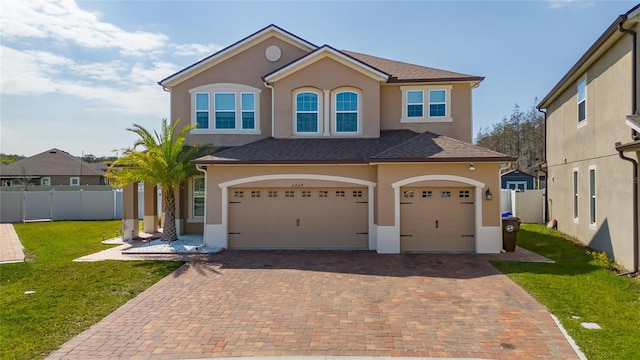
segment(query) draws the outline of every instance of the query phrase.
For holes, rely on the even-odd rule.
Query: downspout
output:
[[[634,174],[632,183],[633,187],[633,216],[633,262],[633,270],[629,272],[618,275],[634,275],[638,274],[639,261],[638,256],[638,189],[638,185],[636,180],[638,172],[638,162],[635,160],[624,155],[622,150],[618,150],[619,156],[622,159],[631,162],[633,166],[633,172]],[[621,146],[620,142],[616,142],[616,147]]]
[[[539,170],[545,174],[545,180],[544,203],[544,220],[545,224],[549,219],[548,192],[548,187],[549,181],[548,172],[543,169],[542,164],[547,162],[546,156],[547,142],[547,111],[540,109],[536,109],[540,112],[544,114],[543,127],[544,125],[544,144],[543,163],[539,164]]]
[[[637,70],[637,32],[623,27],[624,22],[627,20],[627,16],[624,14],[623,18],[618,25],[618,30],[624,33],[630,34],[632,38],[632,104],[632,114],[636,115],[640,114],[637,105],[637,92],[638,88],[637,77],[638,77]],[[634,141],[639,140],[638,134],[635,129],[632,129],[632,140]]]
[[[622,159],[632,163],[633,174],[632,178],[633,192],[633,212],[633,271],[620,275],[634,275],[638,274],[639,263],[638,254],[639,239],[638,238],[638,186],[637,182],[638,170],[638,161],[624,155],[622,150],[618,150],[619,156]],[[618,30],[624,33],[631,35],[632,39],[632,97],[631,101],[632,105],[632,114],[636,115],[640,113],[637,106],[637,93],[638,89],[637,76],[637,32],[623,27],[624,22],[628,19],[624,14],[622,19],[618,25]],[[635,141],[639,139],[638,134],[635,129],[632,129],[632,141]],[[616,143],[617,148],[621,143]]]
[[[271,89],[271,95],[272,93],[271,100],[271,138],[275,138],[275,110],[274,105],[275,99],[275,91],[274,87],[268,84],[268,82],[264,81],[264,86],[270,89]]]
[[[201,168],[200,165],[196,165],[196,169],[201,172],[204,173],[204,184],[205,182],[204,191],[204,202],[203,225],[203,241],[201,245],[196,246],[196,250],[203,249],[201,248],[206,247],[206,234],[207,212],[207,172],[206,168]]]

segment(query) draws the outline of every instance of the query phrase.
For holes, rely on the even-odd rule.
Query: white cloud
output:
[[[589,6],[593,5],[593,1],[579,0],[548,0],[548,1],[550,5],[551,9],[560,9],[565,7],[571,4],[578,4],[581,6]]]
[[[137,64],[132,67],[124,62],[116,61],[109,63],[96,63],[78,64],[70,59],[43,51],[23,51],[1,46],[0,51],[2,59],[2,76],[0,80],[0,88],[3,95],[39,95],[54,93],[72,95],[87,100],[98,100],[104,102],[106,110],[167,117],[168,113],[168,96],[151,78],[159,79],[161,74],[169,74],[175,71],[175,66],[167,63],[154,63],[149,69]],[[82,77],[78,80],[70,80],[63,75],[72,72]],[[109,87],[105,80],[121,82],[121,84]]]
[[[2,37],[13,40],[17,40],[25,38],[34,38],[74,43],[80,46],[88,48],[116,48],[124,56],[148,56],[149,53],[163,48],[168,41],[168,37],[163,34],[139,31],[127,31],[112,24],[100,21],[98,14],[81,10],[73,0],[66,0],[59,2],[14,0],[2,3]]]
[[[210,55],[216,52],[222,48],[221,46],[214,44],[209,44],[205,45],[199,44],[185,44],[181,45],[175,45],[172,55],[179,56],[191,56],[202,57]]]

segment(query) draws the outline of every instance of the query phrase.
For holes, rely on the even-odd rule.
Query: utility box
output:
[[[517,234],[520,228],[520,218],[511,216],[507,217],[502,217],[502,227],[503,247],[506,252],[515,252],[517,236]]]

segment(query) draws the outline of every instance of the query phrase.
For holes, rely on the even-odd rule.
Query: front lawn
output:
[[[184,262],[170,261],[125,261],[71,262],[76,258],[109,248],[100,243],[104,233],[107,238],[112,237],[121,225],[121,221],[88,221],[78,222],[60,222],[19,224],[14,226],[25,249],[26,263],[0,264],[0,359],[31,359],[42,358],[82,331],[86,329],[162,278],[181,266]],[[36,291],[29,295],[26,291]]]
[[[493,263],[496,267],[506,274],[544,305],[560,320],[563,326],[590,360],[603,359],[636,359],[640,357],[640,281],[623,276],[617,276],[608,258],[567,240],[557,231],[548,229],[543,225],[523,225],[518,235],[518,245],[554,260],[555,264],[541,263]],[[582,322],[598,323],[602,330],[590,330],[581,326]]]

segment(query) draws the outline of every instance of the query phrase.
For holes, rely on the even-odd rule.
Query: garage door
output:
[[[368,249],[368,201],[366,188],[234,188],[229,190],[229,248],[235,249]]]
[[[475,250],[474,232],[475,222],[474,188],[402,188],[400,196],[400,233],[401,251],[413,252],[470,252]]]

